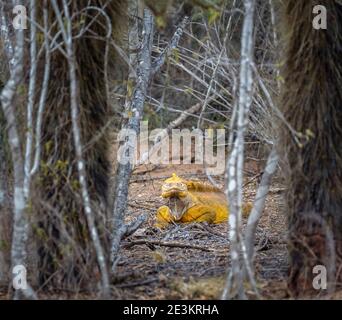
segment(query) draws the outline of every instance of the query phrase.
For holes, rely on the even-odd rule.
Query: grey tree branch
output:
[[[151,73],[151,58],[153,39],[153,31],[154,19],[152,14],[149,9],[144,9],[143,28],[142,32],[143,36],[142,44],[137,56],[137,73],[136,86],[133,94],[132,103],[126,104],[126,114],[128,115],[128,119],[127,123],[123,125],[122,130],[131,130],[137,133],[139,132],[139,125],[142,117],[144,104],[146,95]],[[122,234],[121,233],[122,227],[124,223],[124,213],[126,208],[127,202],[129,183],[133,167],[133,161],[128,161],[124,164],[119,158],[116,172],[115,181],[113,213],[113,226],[111,252],[112,272],[114,272]],[[129,141],[125,141],[122,147],[130,155],[134,156],[134,146],[130,145]]]
[[[183,33],[185,28],[189,21],[189,17],[185,16],[182,20],[180,24],[177,28],[173,36],[168,44],[158,57],[157,57],[153,63],[152,68],[152,74],[150,75],[154,76],[160,69],[164,64],[167,58],[171,55],[173,50],[177,47],[180,39]]]
[[[33,144],[33,111],[35,100],[36,81],[37,67],[37,43],[36,39],[37,33],[37,29],[35,24],[31,24],[30,29],[30,66],[28,98],[27,111],[27,117],[26,140],[26,146],[24,166],[24,171],[25,175],[24,182],[24,194],[27,200],[29,198],[31,177],[32,146]],[[30,21],[36,21],[36,0],[30,0]]]
[[[46,35],[44,38],[45,56],[45,66],[43,79],[41,92],[36,122],[35,135],[35,153],[33,165],[30,174],[32,176],[38,171],[41,151],[41,130],[47,94],[48,86],[49,86],[51,57],[50,49],[49,44],[49,39]],[[44,0],[43,5],[44,34],[48,34],[48,19],[47,0]]]
[[[81,188],[84,210],[86,217],[91,238],[93,242],[102,279],[102,288],[104,297],[109,297],[110,292],[109,277],[103,250],[95,223],[95,218],[92,209],[87,184],[85,166],[84,160],[82,154],[82,149],[81,134],[79,124],[79,118],[78,105],[79,101],[78,90],[78,85],[76,71],[76,60],[72,32],[72,24],[67,1],[63,0],[63,5],[66,24],[65,28],[60,10],[55,0],[52,0],[52,5],[58,21],[65,43],[69,68],[70,86],[70,102],[73,136],[76,156],[79,181]]]
[[[4,240],[6,226],[5,221],[10,218],[10,211],[9,184],[9,167],[7,151],[7,141],[5,133],[6,124],[1,109],[0,114],[0,177],[0,241]],[[0,283],[8,282],[8,271],[10,267],[8,261],[7,263],[6,251],[0,248]]]
[[[138,229],[139,229],[142,224],[147,220],[148,216],[147,214],[143,214],[136,218],[135,220],[128,224],[124,224],[122,229],[121,232],[121,239],[123,239],[130,236]]]
[[[229,140],[233,143],[233,147],[227,163],[227,188],[226,192],[230,209],[229,224],[229,238],[231,245],[230,249],[231,261],[231,270],[229,271],[227,281],[222,294],[222,299],[231,299],[237,297],[240,299],[245,299],[245,293],[243,285],[243,274],[242,270],[246,268],[252,285],[254,286],[254,290],[257,292],[254,281],[252,271],[246,256],[242,234],[241,226],[243,193],[242,195],[243,181],[244,147],[244,137],[248,119],[246,116],[250,108],[252,100],[252,89],[253,85],[252,78],[252,69],[251,65],[253,57],[253,20],[255,4],[255,0],[244,0],[245,14],[243,24],[241,43],[241,57],[240,76],[239,97],[232,120],[232,126]]]
[[[14,67],[15,62],[14,57],[14,44],[12,40],[12,35],[10,32],[8,24],[8,18],[6,14],[4,1],[0,1],[0,17],[1,21],[0,26],[1,24],[1,30],[0,28],[2,38],[3,38],[5,53],[8,61],[10,72],[11,73]]]
[[[199,129],[201,127],[203,118],[203,114],[205,110],[208,103],[209,96],[211,93],[213,85],[215,81],[217,72],[220,65],[223,54],[226,52],[226,43],[228,38],[231,20],[232,19],[230,19],[227,24],[225,33],[225,37],[223,41],[223,45],[220,52],[217,62],[211,75],[210,83],[209,84],[205,98],[204,102],[202,106],[198,121],[197,126]]]
[[[6,207],[6,202],[8,189],[7,182],[7,159],[5,151],[5,138],[4,134],[5,126],[3,119],[0,119],[0,159],[1,163],[0,172],[0,210],[1,210]]]
[[[269,191],[272,177],[276,171],[279,158],[277,153],[275,147],[273,147],[268,157],[267,163],[259,186],[256,195],[252,211],[248,219],[247,226],[245,232],[245,240],[247,253],[249,261],[252,262],[253,260],[254,250],[255,234],[258,223],[262,215],[265,205],[266,197]]]
[[[143,240],[135,240],[127,243],[125,246],[127,248],[131,247],[135,245],[150,244],[148,245],[164,246],[171,247],[186,248],[193,249],[210,252],[222,253],[226,253],[226,250],[219,250],[204,246],[194,245],[190,245],[192,244],[178,242],[174,241],[170,241],[166,242],[167,241],[153,240],[145,240],[141,239]]]
[[[8,170],[6,161],[5,148],[5,129],[6,125],[5,120],[1,116],[0,123],[0,161],[2,164],[0,168],[0,210],[7,207],[7,192],[8,194],[7,174]],[[4,2],[0,0],[0,34],[3,40],[4,46],[4,50],[8,61],[11,61],[13,57],[13,46],[10,40],[8,27],[5,13],[4,8]]]
[[[24,193],[24,182],[25,178],[24,167],[24,162],[20,144],[20,138],[17,127],[17,121],[14,105],[14,100],[17,89],[22,79],[23,73],[24,43],[24,31],[19,29],[16,33],[16,37],[13,60],[13,68],[9,79],[2,91],[0,98],[2,107],[7,123],[8,129],[7,131],[11,153],[13,166],[14,186],[14,201],[13,209],[14,213],[13,222],[13,231],[11,253],[11,260],[12,268],[18,265],[22,265],[26,266],[26,260],[27,256],[26,247],[28,232],[28,223],[26,215],[26,201]],[[27,299],[37,299],[36,295],[29,285],[27,289],[20,289],[15,291],[15,298],[19,298],[21,292]],[[15,1],[15,4],[19,4],[19,1]]]

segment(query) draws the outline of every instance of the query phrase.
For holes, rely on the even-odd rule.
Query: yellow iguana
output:
[[[162,227],[172,222],[178,222],[182,223],[191,222],[196,222],[221,223],[228,219],[228,205],[225,194],[218,188],[207,183],[184,180],[173,173],[171,177],[165,180],[162,186],[162,197],[169,200],[168,201],[167,205],[162,206],[158,209],[156,217],[156,227]],[[244,206],[243,211],[244,214],[250,211],[251,207],[250,203]]]

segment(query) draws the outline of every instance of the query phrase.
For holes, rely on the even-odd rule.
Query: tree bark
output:
[[[252,102],[253,77],[252,73],[253,51],[253,34],[254,18],[255,0],[245,0],[244,3],[245,12],[241,40],[241,56],[239,94],[238,102],[234,112],[236,116],[232,118],[231,122],[232,126],[229,141],[233,146],[228,159],[226,171],[226,193],[228,198],[229,208],[229,235],[230,245],[231,267],[222,295],[222,299],[231,299],[235,298],[242,299],[246,298],[243,283],[243,271],[245,266],[254,289],[255,288],[254,279],[252,274],[244,245],[244,240],[242,234],[242,203],[243,199],[242,195],[243,179],[244,149],[246,125],[248,124],[247,116]]]
[[[104,272],[109,259],[109,235],[106,231],[109,202],[109,177],[112,172],[109,157],[111,137],[109,132],[112,122],[112,109],[107,100],[107,82],[109,75],[113,80],[121,66],[121,62],[113,46],[113,40],[118,41],[126,31],[123,16],[126,12],[126,0],[121,0],[108,2],[97,0],[81,0],[79,1],[57,1],[63,22],[59,23],[51,1],[48,1],[48,21],[49,35],[43,34],[49,39],[50,53],[50,81],[44,81],[47,59],[40,55],[37,71],[37,89],[38,95],[45,88],[46,99],[43,117],[40,121],[36,120],[36,126],[41,128],[41,135],[34,135],[41,145],[39,162],[35,154],[32,171],[36,173],[32,180],[34,217],[32,225],[39,256],[38,268],[40,285],[45,289],[52,286],[72,290],[79,288],[97,288],[97,280],[102,277],[102,286],[108,294],[109,285]],[[71,38],[61,32],[61,26],[67,27],[66,9],[72,20],[72,45],[65,40]],[[43,26],[41,2],[38,2],[37,17],[40,26]],[[37,101],[34,114],[40,109],[41,104]]]
[[[282,75],[285,82],[282,89],[281,106],[286,120],[296,132],[290,132],[286,126],[282,124],[280,151],[285,162],[287,185],[286,197],[288,220],[290,265],[288,284],[293,295],[311,294],[318,295],[325,291],[313,289],[314,265],[324,265],[328,273],[328,290],[333,288],[335,283],[341,280],[341,274],[336,273],[341,267],[342,241],[342,152],[341,144],[342,138],[342,96],[341,92],[342,80],[342,6],[336,1],[325,0],[319,1],[315,0],[305,1],[291,0],[284,2],[283,23],[285,46],[284,66]],[[327,10],[328,29],[316,30],[313,26],[313,19],[317,16],[313,12],[314,5],[323,5]]]
[[[2,111],[0,109],[0,286],[7,284],[9,279],[10,261],[10,252],[9,248],[11,239],[10,231],[11,233],[11,220],[9,198],[9,185],[8,181],[9,173],[9,156],[7,153],[7,144],[5,132],[5,125],[6,125]]]
[[[144,9],[143,28],[143,38],[137,58],[137,73],[136,84],[131,103],[127,103],[125,112],[128,117],[127,121],[122,127],[122,131],[129,133],[130,131],[137,134],[139,133],[140,120],[142,119],[143,109],[151,72],[151,58],[153,39],[154,18],[151,11],[148,8]],[[111,252],[112,272],[115,268],[115,264],[118,254],[124,221],[124,213],[126,209],[128,194],[129,183],[134,163],[135,146],[130,145],[130,141],[126,141],[120,145],[120,149],[123,150],[123,157],[119,157],[116,171],[115,180],[114,200],[113,211],[112,241]],[[128,156],[124,161],[127,154]]]

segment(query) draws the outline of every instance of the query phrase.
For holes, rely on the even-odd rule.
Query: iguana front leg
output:
[[[166,226],[170,223],[174,221],[174,219],[171,213],[171,209],[169,207],[164,205],[164,206],[159,207],[159,208],[157,211],[156,217],[156,221],[155,226],[159,228],[165,227]]]

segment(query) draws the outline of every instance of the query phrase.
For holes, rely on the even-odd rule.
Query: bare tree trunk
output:
[[[10,278],[10,249],[12,222],[11,209],[9,195],[9,183],[10,157],[8,148],[8,144],[6,132],[6,120],[4,116],[2,108],[1,107],[0,114],[0,285],[7,285]],[[13,44],[10,37],[7,18],[4,1],[0,1],[0,33],[2,40],[4,51],[1,56],[4,58],[1,62],[1,70],[3,74],[0,80],[0,91],[2,91],[8,76],[13,68],[11,61],[13,62]]]
[[[227,164],[227,175],[226,173],[227,186],[226,195],[227,193],[230,212],[229,221],[229,232],[231,265],[231,269],[228,275],[227,282],[222,295],[222,299],[235,298],[244,299],[245,295],[243,284],[244,279],[243,274],[244,267],[247,268],[252,282],[253,280],[245,250],[241,227],[242,213],[242,198],[243,176],[244,152],[244,138],[246,127],[248,123],[247,115],[251,105],[252,97],[252,75],[253,49],[253,21],[255,2],[254,0],[244,0],[245,12],[241,41],[241,57],[240,76],[239,99],[236,106],[235,117],[232,118],[232,125],[229,145],[233,145]]]
[[[10,78],[1,93],[1,101],[4,114],[7,122],[8,130],[8,136],[13,165],[14,183],[14,225],[11,254],[12,266],[19,265],[25,265],[26,257],[26,238],[22,236],[26,235],[27,223],[25,216],[25,203],[23,189],[24,174],[23,167],[23,160],[21,151],[19,134],[17,130],[17,125],[15,112],[13,106],[15,92],[22,78],[24,47],[24,34],[22,30],[17,31],[17,37],[14,58],[16,62],[16,65]]]
[[[14,37],[9,27],[9,16],[8,12],[9,10],[4,6],[9,5],[4,1],[0,1],[0,24],[1,28],[0,31],[4,45],[4,50],[9,68],[9,69],[11,73],[14,67],[14,46],[13,39]]]
[[[315,0],[305,1],[288,0],[284,2],[284,20],[283,31],[286,36],[284,67],[282,74],[284,81],[281,104],[286,121],[296,130],[301,139],[297,141],[285,125],[282,126],[279,148],[286,165],[287,192],[286,197],[288,219],[290,264],[289,287],[294,296],[309,293],[317,295],[325,292],[313,287],[313,280],[316,275],[313,268],[318,265],[324,265],[328,273],[327,290],[333,288],[335,283],[341,283],[342,249],[342,151],[341,147],[342,131],[342,114],[341,110],[342,100],[341,88],[342,84],[342,5],[337,1],[324,0],[320,1]],[[317,30],[313,27],[313,19],[317,16],[313,12],[314,5],[320,5],[326,7],[328,28]]]
[[[151,72],[151,55],[152,51],[154,22],[153,16],[150,10],[146,8],[144,9],[143,28],[142,33],[143,37],[137,58],[137,75],[136,84],[131,103],[126,104],[126,108],[125,112],[128,117],[127,123],[122,126],[122,130],[135,132],[137,135],[139,132],[140,120],[142,119],[143,109]],[[135,147],[131,145],[129,141],[125,141],[120,147],[124,154],[118,161],[115,178],[115,187],[114,194],[112,240],[111,253],[112,271],[114,271],[117,259],[124,222],[124,213],[126,209],[129,183],[132,171],[135,151]],[[127,161],[123,161],[125,156]]]
[[[23,75],[24,41],[24,30],[18,30],[16,34],[16,42],[14,54],[14,66],[9,80],[2,91],[0,97],[3,110],[7,122],[8,130],[8,139],[10,147],[13,166],[14,185],[13,226],[13,232],[11,254],[11,261],[12,269],[16,266],[20,265],[27,267],[26,261],[27,259],[27,250],[26,246],[29,226],[26,214],[26,209],[27,199],[24,190],[25,173],[24,172],[24,162],[20,144],[20,139],[16,114],[14,106],[14,97]],[[20,289],[15,292],[15,297],[19,298],[19,292],[28,298],[36,298],[35,294],[29,286],[27,289]]]
[[[8,249],[11,239],[9,232],[10,232],[11,228],[11,217],[10,212],[11,210],[9,200],[9,185],[8,181],[9,175],[9,158],[6,151],[7,146],[7,142],[5,136],[5,121],[3,117],[3,113],[1,108],[0,113],[0,285],[4,285],[8,283],[9,278],[10,260],[9,258],[10,254],[10,250]]]
[[[79,1],[47,1],[48,17],[48,32],[44,32],[44,40],[48,39],[48,50],[51,54],[38,62],[36,92],[40,93],[41,99],[35,103],[35,140],[31,174],[35,176],[31,183],[35,194],[33,201],[34,215],[33,223],[34,239],[37,244],[39,257],[38,266],[40,286],[44,289],[57,286],[69,290],[87,289],[96,290],[100,281],[105,296],[109,291],[109,284],[107,268],[110,245],[107,229],[109,200],[109,179],[112,172],[109,156],[111,141],[110,128],[113,119],[112,110],[108,102],[108,82],[119,76],[117,70],[122,68],[114,47],[126,30],[126,25],[123,20],[126,12],[126,0],[109,1],[91,0]],[[38,29],[42,32],[41,3],[38,3]],[[65,16],[68,10],[69,19]]]
[[[8,171],[7,164],[7,160],[5,148],[6,147],[5,134],[5,123],[3,118],[2,111],[0,111],[0,164],[1,162],[0,171],[0,209],[4,207],[6,202],[8,186],[7,188],[7,177]]]
[[[177,46],[189,19],[186,15],[181,21],[169,43],[161,53],[154,61],[153,66],[151,59],[153,39],[154,20],[151,11],[146,8],[144,11],[142,34],[142,41],[137,56],[132,49],[130,55],[131,69],[136,65],[136,74],[131,70],[128,79],[128,91],[125,108],[125,113],[128,118],[127,122],[122,127],[122,132],[128,134],[133,133],[138,134],[140,123],[143,113],[143,108],[148,87],[151,81],[152,76],[156,74],[163,65],[166,59]],[[114,195],[113,216],[112,246],[111,250],[112,272],[114,272],[117,261],[121,238],[125,234],[124,213],[126,209],[128,193],[129,182],[134,165],[135,157],[135,146],[130,145],[131,141],[126,141],[119,146],[119,150],[123,151],[118,161],[116,170]],[[129,32],[130,38],[130,48],[138,48],[138,37],[137,32],[139,28],[134,20]],[[138,11],[138,4],[134,0],[130,2],[130,11],[131,15]],[[184,114],[169,128],[164,131],[165,135],[172,126],[177,126],[178,121],[184,121]],[[142,155],[143,160],[138,163],[143,163],[150,154],[149,152]],[[190,112],[194,112],[200,107],[197,105],[190,108]],[[133,83],[135,84],[133,91]]]
[[[83,148],[79,123],[79,92],[76,71],[76,67],[75,50],[73,42],[72,28],[72,24],[69,9],[66,0],[63,0],[63,4],[66,27],[64,27],[62,15],[55,0],[52,0],[52,4],[65,42],[69,70],[70,84],[70,102],[72,126],[74,144],[77,162],[78,176],[81,189],[83,204],[89,230],[93,243],[97,257],[97,260],[102,278],[102,284],[103,294],[105,297],[109,297],[109,278],[103,250],[95,223],[95,219],[91,204],[86,178],[87,178],[84,159],[83,160],[82,149]]]

